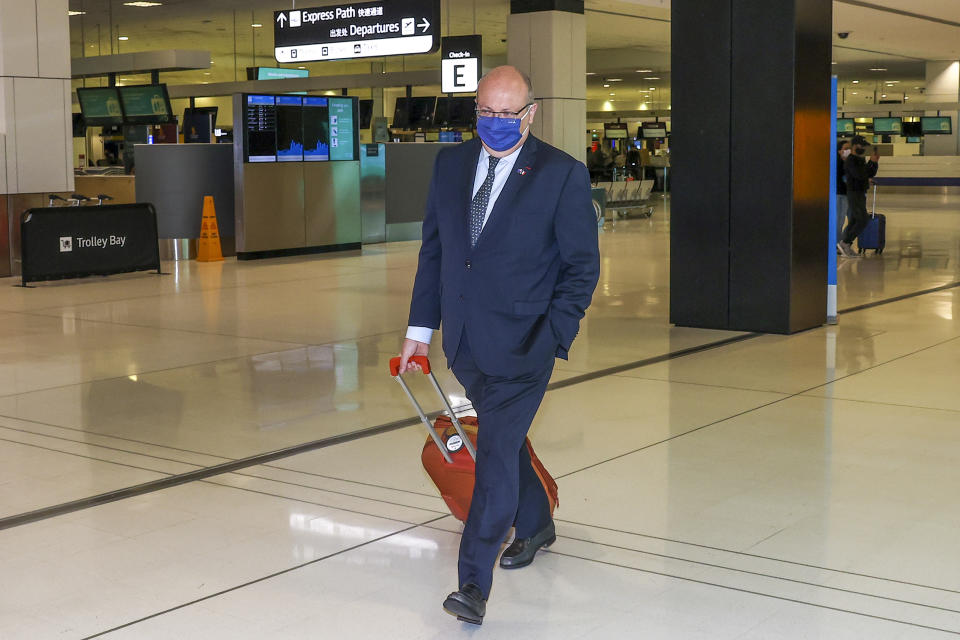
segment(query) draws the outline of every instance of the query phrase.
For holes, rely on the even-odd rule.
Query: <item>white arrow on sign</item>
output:
[[[285,25],[286,16],[284,13],[280,13],[277,18],[277,22],[279,22],[282,29]]]
[[[422,23],[417,25],[419,27],[425,32],[430,26],[430,23],[426,20],[428,19],[424,18]]]

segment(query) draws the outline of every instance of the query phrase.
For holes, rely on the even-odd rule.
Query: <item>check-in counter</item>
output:
[[[75,192],[90,197],[95,197],[102,194],[112,197],[111,204],[131,204],[136,202],[135,177],[127,175],[75,175]],[[66,198],[70,194],[62,194]]]
[[[148,202],[154,205],[157,213],[158,234],[162,259],[189,259],[196,256],[196,243],[200,234],[204,200],[205,196],[213,196],[222,251],[225,256],[233,255],[235,234],[233,167],[233,146],[224,144],[137,144],[135,148],[136,178],[136,198],[138,202]]]
[[[385,174],[386,178],[385,197],[386,236],[388,242],[420,239],[423,218],[434,165],[437,155],[441,149],[453,146],[457,143],[386,143]]]

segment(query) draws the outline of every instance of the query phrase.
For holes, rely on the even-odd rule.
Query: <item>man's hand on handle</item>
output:
[[[400,352],[401,361],[399,369],[400,374],[422,371],[420,365],[414,362],[409,362],[410,358],[414,356],[428,356],[429,346],[428,344],[409,339],[405,339]]]

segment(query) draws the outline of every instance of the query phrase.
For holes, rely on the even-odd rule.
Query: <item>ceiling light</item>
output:
[[[203,72],[205,73],[203,74],[208,76],[212,74],[209,72]]]
[[[656,89],[656,87],[651,87],[650,86],[649,91],[655,91]]]
[[[610,82],[620,82],[624,80],[621,78],[608,78],[607,81]]]
[[[905,95],[904,98],[904,100],[908,100],[909,98],[910,97]]]
[[[836,61],[832,61],[831,63],[832,65],[836,65],[837,63]]]
[[[853,79],[852,84],[858,84],[861,82],[858,80],[854,80]]]
[[[870,68],[869,71],[880,72],[884,72],[889,70],[886,68],[874,67],[876,68]]]
[[[604,88],[609,88],[611,84],[605,83],[603,85]]]
[[[586,72],[586,75],[596,75],[596,73],[594,72]]]
[[[650,69],[639,69],[635,71],[638,73],[651,73],[654,71]]]
[[[299,66],[296,68],[301,69],[306,69],[306,67],[304,66]]]
[[[260,28],[263,26],[262,23],[253,23],[252,22],[251,27],[256,28]]]
[[[149,7],[161,6],[163,2],[143,1],[138,0],[138,1],[123,2],[123,6],[142,7],[144,8]]]
[[[118,36],[118,40],[122,41],[126,41],[130,39],[129,38],[128,36]]]
[[[83,11],[69,10],[68,12],[68,16],[71,16],[84,15],[88,12]]]
[[[852,92],[852,95],[858,95],[858,92],[854,92],[856,91]]]
[[[609,93],[610,96],[614,96],[617,94],[613,93]]]
[[[887,96],[887,94],[882,94],[881,96],[882,98],[886,98]]]
[[[661,79],[659,78],[661,77],[650,76],[649,77],[645,77],[644,79],[653,81]]]

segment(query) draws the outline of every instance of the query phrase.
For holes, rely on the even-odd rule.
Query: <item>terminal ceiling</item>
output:
[[[70,18],[73,57],[169,48],[211,50],[214,64],[210,70],[163,74],[164,82],[179,84],[243,80],[246,66],[277,66],[273,58],[272,11],[291,7],[294,2],[271,0],[164,0],[161,6],[142,8],[122,5],[124,0],[69,0],[69,9],[83,13]],[[922,102],[926,60],[960,60],[960,0],[834,0],[834,69],[852,101],[854,91],[866,105],[872,102],[875,90],[903,94],[916,102]],[[669,106],[670,0],[586,0],[588,95],[591,110],[604,108],[637,109],[645,102],[651,109]],[[510,0],[442,0],[441,27],[444,34],[483,33],[486,66],[506,61],[506,21]],[[313,76],[371,72],[371,60],[306,64]],[[438,54],[372,60],[384,65],[386,71],[438,68]],[[299,7],[338,4],[327,0],[300,0]],[[838,38],[838,32],[849,32],[847,39]],[[144,78],[128,78],[127,82],[142,82]]]

